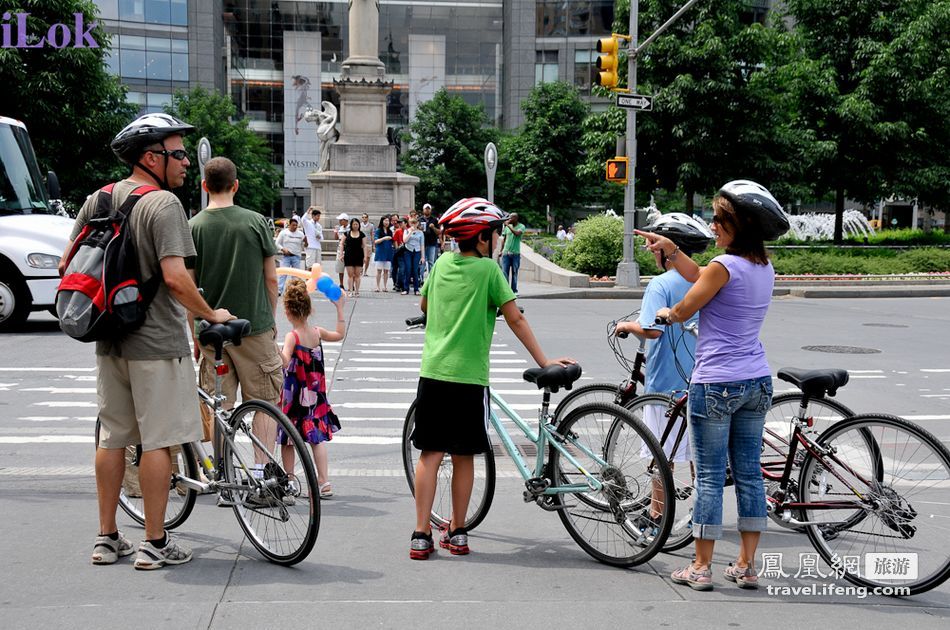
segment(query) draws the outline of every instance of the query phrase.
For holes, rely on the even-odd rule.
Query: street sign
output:
[[[627,109],[632,109],[644,111],[648,111],[652,110],[653,97],[649,96],[632,94],[617,94],[617,106]]]
[[[628,180],[629,158],[625,157],[616,157],[606,161],[606,181],[615,183],[626,184]]]

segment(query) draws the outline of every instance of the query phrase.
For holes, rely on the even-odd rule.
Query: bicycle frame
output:
[[[533,479],[542,479],[546,462],[545,452],[548,445],[553,447],[585,477],[587,483],[561,486],[547,486],[536,495],[551,495],[595,491],[603,489],[603,483],[584,468],[570,453],[562,443],[569,439],[555,432],[553,422],[553,415],[548,412],[550,401],[550,392],[545,390],[541,409],[539,415],[539,429],[536,434],[521,417],[494,390],[489,389],[490,399],[520,430],[526,438],[536,446],[537,454],[534,469],[530,469],[494,410],[490,408],[490,422],[509,456],[516,466],[526,484]],[[607,466],[607,461],[581,444],[572,441],[573,445],[600,465]]]

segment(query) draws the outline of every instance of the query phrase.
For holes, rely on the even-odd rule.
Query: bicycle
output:
[[[950,513],[947,491],[950,486],[950,450],[925,429],[899,417],[881,414],[862,414],[839,420],[815,438],[809,437],[810,417],[808,412],[812,397],[818,398],[848,382],[846,370],[800,370],[780,369],[778,377],[800,388],[803,397],[800,409],[792,421],[791,439],[784,459],[763,460],[763,476],[777,485],[777,491],[767,497],[769,514],[794,526],[803,527],[813,547],[823,559],[849,581],[860,586],[891,589],[891,594],[916,595],[941,585],[950,575],[950,552],[945,545]],[[796,485],[792,478],[799,447],[803,450]],[[860,563],[862,551],[865,564],[862,575]],[[898,568],[889,575],[881,569]],[[882,546],[867,547],[879,540]]]
[[[306,444],[288,418],[275,405],[259,400],[246,400],[232,410],[224,409],[225,396],[221,395],[222,377],[229,371],[222,359],[222,347],[228,343],[240,345],[241,339],[251,331],[247,320],[233,320],[224,324],[202,324],[198,337],[199,344],[213,346],[215,353],[215,387],[213,395],[197,389],[199,400],[214,418],[213,455],[209,456],[201,441],[179,445],[172,448],[173,470],[170,480],[164,527],[170,531],[184,523],[194,508],[198,494],[218,493],[218,507],[231,507],[242,529],[253,546],[269,561],[288,566],[303,561],[312,550],[318,535],[320,519],[320,504],[316,473]],[[126,447],[126,474],[118,502],[125,513],[142,526],[145,522],[144,505],[137,487],[138,466],[142,452],[141,445]],[[285,470],[283,448],[276,442],[276,427],[282,431],[294,453],[293,470]],[[99,424],[97,420],[96,443],[99,439]],[[199,465],[205,477],[200,480]]]
[[[658,440],[668,456],[680,453],[686,436],[688,402],[685,391],[671,394],[639,394],[638,384],[644,383],[645,339],[641,339],[633,362],[626,356],[620,342],[627,334],[615,334],[616,324],[638,313],[634,313],[608,324],[608,344],[618,362],[630,373],[630,377],[619,384],[595,383],[582,386],[566,395],[560,402],[555,412],[555,417],[560,417],[577,405],[590,400],[607,400],[623,406],[642,422],[648,406],[665,406],[665,416],[668,420]],[[785,462],[791,437],[790,420],[800,410],[804,397],[801,393],[790,392],[774,396],[767,416],[763,440],[763,455]],[[681,510],[662,551],[669,553],[681,549],[692,542],[691,518],[692,507],[689,503],[693,495],[693,470],[691,466],[672,467],[677,500],[684,504],[685,511]],[[827,396],[813,397],[809,401],[815,412],[809,416],[810,424],[807,430],[816,435],[836,421],[856,415],[848,407],[830,398],[836,392],[830,391]],[[680,323],[682,334],[699,334],[696,323]],[[804,529],[774,518],[774,522],[782,527],[799,531]],[[777,490],[776,484],[766,478],[766,491],[769,495]],[[732,480],[727,471],[726,485],[732,485]],[[801,464],[802,455],[795,462],[796,469]]]
[[[659,552],[675,516],[673,501],[664,505],[658,521],[645,527],[642,517],[650,505],[649,489],[658,483],[670,497],[672,476],[655,437],[623,408],[612,404],[596,403],[580,406],[558,423],[549,411],[551,395],[561,388],[570,389],[582,373],[579,365],[527,369],[523,378],[543,390],[537,433],[493,390],[489,391],[490,399],[536,449],[535,463],[531,468],[493,408],[489,414],[490,423],[524,482],[523,500],[534,502],[545,511],[556,511],[569,534],[584,551],[599,561],[613,566],[630,567],[646,562]],[[464,526],[468,531],[478,526],[487,515],[494,495],[496,476],[494,454],[491,450],[475,457],[476,480]],[[438,491],[431,515],[432,524],[447,528],[451,515],[450,480],[451,474],[451,457],[447,455],[440,466]],[[414,401],[407,414],[403,431],[403,462],[410,490],[415,492],[414,473],[420,452],[411,443],[416,405]],[[609,428],[613,428],[614,442],[610,457],[606,456],[606,435]],[[426,319],[422,316],[405,320],[409,327],[423,326]]]

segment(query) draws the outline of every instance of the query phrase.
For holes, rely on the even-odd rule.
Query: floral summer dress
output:
[[[322,343],[315,348],[301,345],[299,337],[294,331],[295,347],[285,374],[281,397],[281,408],[306,442],[315,444],[332,439],[332,435],[341,428],[339,420],[329,404],[326,394],[326,381]],[[281,445],[287,443],[287,436],[279,429],[278,440]]]

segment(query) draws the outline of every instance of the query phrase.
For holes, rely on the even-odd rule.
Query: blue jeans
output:
[[[281,258],[281,265],[279,266],[293,268],[297,269],[301,268],[301,257],[296,255],[283,255]],[[278,287],[279,293],[283,293],[284,287],[288,277],[289,276],[281,274],[278,279]]]
[[[504,277],[508,280],[509,276],[509,269],[511,272],[511,277],[509,281],[513,292],[517,292],[517,284],[520,265],[520,254],[507,253],[503,253],[501,257],[501,266]]]
[[[773,391],[771,376],[727,383],[691,384],[689,388],[689,422],[696,475],[696,496],[692,518],[694,538],[716,540],[722,537],[722,509],[727,457],[731,467],[738,502],[738,531],[765,531],[767,523],[766,503],[760,463],[762,439],[766,413],[770,405]]]
[[[427,274],[430,272],[438,256],[438,245],[429,245],[425,247],[426,273]]]
[[[404,250],[402,259],[399,266],[402,275],[401,284],[403,291],[409,291],[411,283],[414,291],[419,291],[420,285],[419,273],[420,271],[420,259],[421,253],[417,251],[411,251],[407,249]]]

